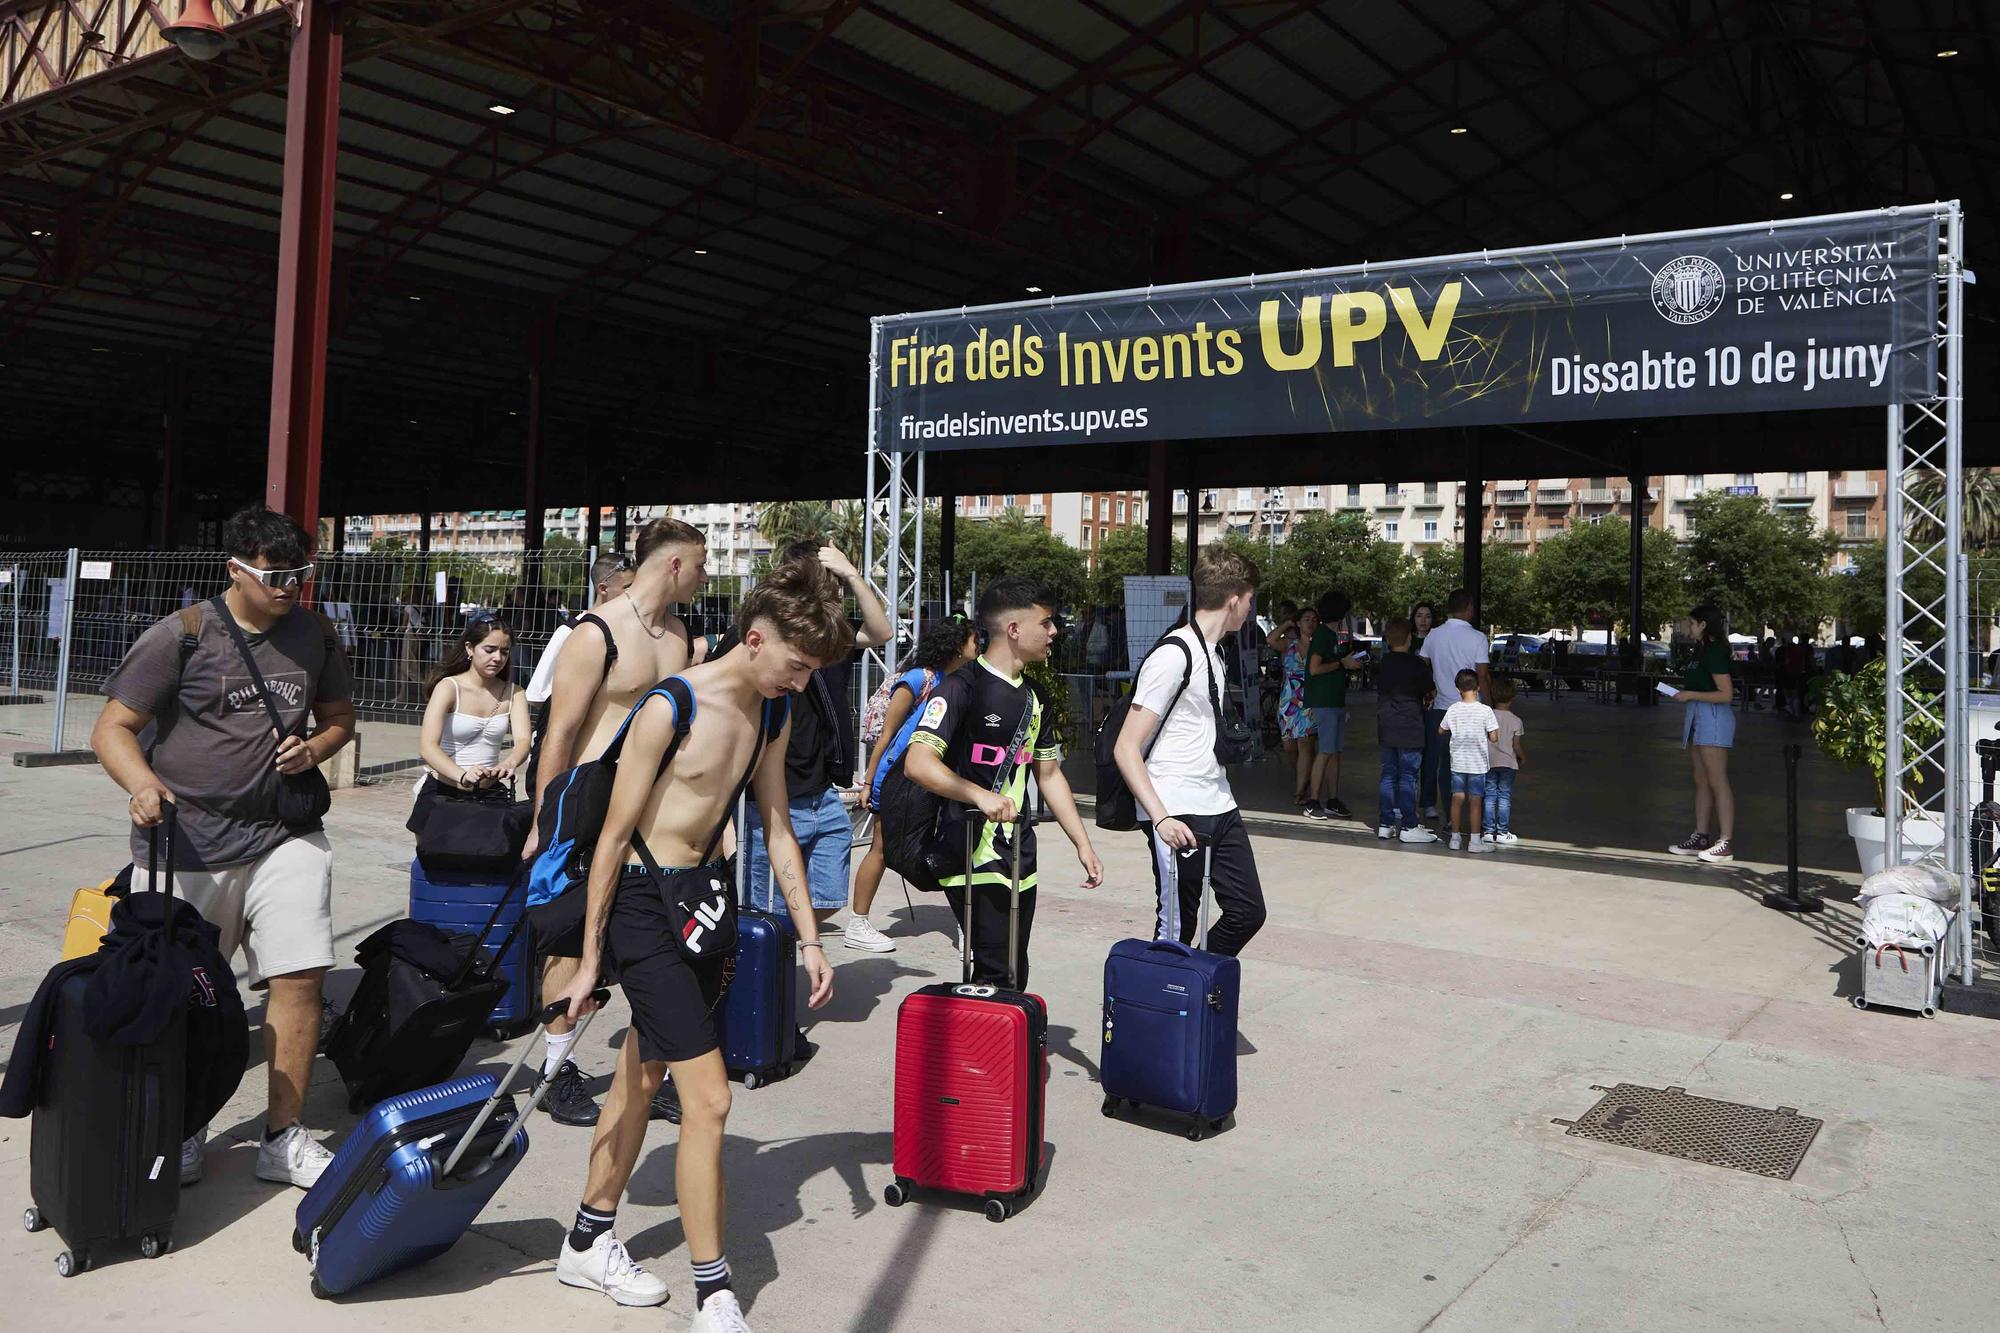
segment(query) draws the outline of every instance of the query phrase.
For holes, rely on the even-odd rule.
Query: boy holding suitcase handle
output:
[[[676,1189],[696,1283],[695,1333],[747,1333],[723,1253],[722,1141],[731,1095],[714,1019],[734,942],[732,873],[710,860],[744,781],[754,786],[778,883],[786,901],[811,986],[808,1004],[820,1008],[831,997],[833,977],[820,942],[800,852],[788,820],[784,761],[789,722],[768,736],[767,721],[825,660],[850,651],[853,639],[832,580],[812,566],[793,563],[778,567],[750,592],[739,611],[739,649],[683,673],[691,716],[683,719],[665,691],[648,694],[633,713],[599,841],[591,860],[579,970],[558,995],[573,1021],[596,1006],[592,991],[608,964],[632,1006],[632,1023],[592,1142],[587,1188],[556,1268],[562,1283],[603,1292],[623,1306],[657,1306],[668,1299],[666,1283],[634,1264],[611,1232],[616,1208],[640,1155],[655,1091],[670,1072],[684,1109],[676,1161]],[[672,762],[661,766],[680,731]]]
[[[1224,667],[1214,645],[1239,630],[1253,612],[1259,573],[1252,561],[1226,547],[1210,546],[1199,551],[1194,566],[1192,622],[1172,632],[1189,653],[1150,653],[1136,680],[1132,706],[1115,742],[1114,757],[1138,804],[1152,854],[1157,899],[1154,937],[1192,944],[1203,890],[1194,858],[1204,848],[1220,915],[1206,945],[1207,951],[1235,957],[1266,921],[1266,908],[1254,856],[1221,759],[1217,709]],[[1181,689],[1186,662],[1197,664],[1187,688]]]
[[[1032,823],[1015,819],[1025,800],[1027,767],[1032,762],[1042,799],[1076,849],[1088,890],[1101,884],[1103,871],[1062,770],[1060,737],[1047,735],[1044,702],[1022,672],[1025,664],[1047,660],[1055,639],[1054,596],[1041,583],[1019,575],[995,579],[980,596],[976,616],[987,638],[985,651],[971,664],[940,680],[926,701],[903,762],[909,779],[960,807],[959,820],[972,818],[970,807],[984,818],[971,858],[969,900],[965,873],[939,879],[962,930],[971,935],[975,982],[1027,988],[1028,948],[1036,901],[1035,833]],[[1013,967],[1009,967],[1009,889],[1018,893],[1019,924]],[[1016,839],[1020,842],[1019,879],[1009,877]]]

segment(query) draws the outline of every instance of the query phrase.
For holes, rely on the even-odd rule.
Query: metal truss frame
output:
[[[1887,680],[1884,788],[1889,864],[1899,864],[1911,826],[1929,826],[1942,840],[1922,858],[1940,866],[1960,884],[1960,910],[1952,928],[1959,933],[1960,981],[1974,980],[1974,887],[1969,859],[1967,789],[1967,605],[1963,560],[1962,381],[1964,253],[1962,209],[1954,202],[1940,207],[1937,383],[1931,398],[1887,408],[1886,580]],[[1907,732],[1912,724],[1937,733],[1930,740],[1914,740]]]

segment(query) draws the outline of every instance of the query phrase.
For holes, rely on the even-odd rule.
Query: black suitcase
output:
[[[57,1272],[67,1278],[90,1267],[101,1246],[136,1240],[141,1254],[150,1259],[169,1249],[180,1196],[179,1154],[183,1136],[186,1064],[186,1011],[182,1007],[156,1039],[144,1045],[116,1045],[94,1039],[85,1031],[84,995],[91,975],[81,972],[66,979],[57,990],[50,1046],[43,1058],[37,1100],[31,1121],[30,1179],[33,1204],[24,1214],[24,1226],[32,1232],[53,1226],[68,1248],[56,1257]],[[156,888],[161,839],[155,834],[148,885]],[[166,892],[172,892],[172,832],[166,837]]]
[[[509,987],[506,979],[495,972],[496,959],[504,957],[527,916],[516,918],[497,950],[486,952],[483,943],[523,882],[524,872],[519,870],[478,935],[447,934],[423,923],[395,922],[363,941],[356,952],[365,972],[347,1006],[327,1036],[326,1053],[335,1064],[348,1090],[350,1110],[358,1110],[383,1100],[451,1079]],[[396,954],[384,944],[389,932],[398,928],[432,932],[452,960],[447,970],[427,970]]]

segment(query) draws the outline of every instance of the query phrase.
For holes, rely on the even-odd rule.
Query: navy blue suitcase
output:
[[[1195,1117],[1186,1137],[1197,1142],[1234,1111],[1237,1097],[1236,1058],[1240,976],[1240,960],[1167,940],[1126,939],[1114,944],[1105,963],[1100,1079],[1105,1093],[1104,1115],[1115,1116],[1121,1101],[1159,1108]],[[1210,854],[1204,851],[1201,943],[1206,944]]]
[[[538,1043],[530,1040],[503,1078],[486,1072],[454,1079],[377,1103],[341,1144],[331,1163],[297,1207],[293,1247],[310,1258],[313,1295],[326,1299],[425,1262],[453,1247],[525,1156],[529,1145],[525,1125],[552,1084],[542,1083],[523,1115],[516,1116],[508,1090]],[[536,1018],[542,1022],[555,1016],[554,1004]],[[580,1038],[596,1010],[575,1028]],[[609,1000],[608,990],[595,993],[599,1005]]]
[[[726,1066],[732,1076],[740,1075],[747,1090],[786,1076],[802,1061],[797,1014],[797,942],[789,916],[777,913],[775,889],[767,886],[766,903],[772,910],[762,910],[743,903],[748,859],[738,855],[738,926],[734,971],[718,1012],[717,1027]],[[739,803],[739,828],[745,810]]]
[[[489,919],[494,925],[484,949],[491,957],[501,941],[508,944],[493,973],[509,983],[488,1020],[489,1030],[499,1039],[509,1039],[527,1030],[539,1006],[540,969],[535,967],[529,931],[513,929],[527,911],[524,894],[500,906],[510,891],[510,882],[485,876],[426,870],[420,860],[413,859],[410,869],[409,919],[437,926],[450,933],[477,934]]]

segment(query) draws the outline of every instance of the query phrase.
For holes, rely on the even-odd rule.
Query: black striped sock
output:
[[[568,1239],[569,1246],[578,1253],[590,1250],[598,1235],[611,1231],[615,1221],[615,1213],[602,1213],[581,1205],[577,1211],[575,1222]]]
[[[732,1276],[725,1256],[710,1262],[695,1262],[692,1266],[696,1284],[696,1307],[698,1311],[710,1295],[717,1291],[732,1288]]]

